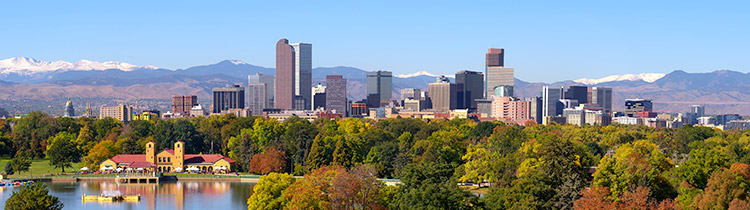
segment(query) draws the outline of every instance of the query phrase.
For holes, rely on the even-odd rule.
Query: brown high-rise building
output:
[[[191,108],[198,105],[197,96],[195,95],[174,95],[176,96],[172,96],[173,101],[172,102],[172,112],[176,114],[177,113],[181,114],[183,116],[189,116]]]
[[[488,52],[486,55],[486,66],[504,66],[504,49],[500,48],[489,48]]]
[[[274,102],[275,107],[279,109],[293,109],[294,95],[293,89],[294,87],[293,81],[294,73],[293,69],[294,67],[294,60],[293,49],[288,43],[288,39],[282,39],[277,42],[276,49],[276,81],[275,86],[276,86]]]
[[[311,44],[307,43],[301,43],[289,44],[287,39],[282,39],[277,42],[276,49],[276,84],[274,102],[277,109],[311,110],[312,106],[312,61]]]

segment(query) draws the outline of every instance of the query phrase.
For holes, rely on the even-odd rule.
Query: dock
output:
[[[158,184],[159,182],[159,177],[155,176],[125,176],[123,177],[116,177],[115,179],[117,183],[128,184]]]

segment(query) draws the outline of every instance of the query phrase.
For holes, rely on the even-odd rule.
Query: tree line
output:
[[[97,168],[100,162],[116,154],[143,153],[146,142],[155,141],[158,150],[171,148],[176,141],[185,141],[187,153],[204,154],[213,153],[225,155],[235,160],[235,169],[264,175],[249,202],[251,209],[257,204],[270,205],[270,209],[302,208],[338,209],[343,206],[372,209],[403,209],[420,208],[453,209],[633,209],[742,209],[748,206],[748,191],[750,187],[750,131],[723,131],[687,125],[679,129],[658,129],[641,126],[614,125],[604,126],[538,125],[507,125],[500,122],[477,122],[465,119],[423,121],[419,119],[398,118],[375,121],[354,118],[336,119],[319,118],[312,122],[298,118],[291,118],[283,122],[265,118],[227,115],[151,121],[134,121],[124,124],[111,118],[101,119],[52,117],[40,112],[35,112],[24,118],[6,120],[0,124],[0,153],[21,158],[48,158],[58,167],[69,167],[70,162],[80,161],[90,168]],[[385,185],[375,178],[398,178],[404,183],[397,187]],[[290,179],[290,175],[305,176],[301,179]],[[458,184],[471,184],[475,187],[463,187]]]

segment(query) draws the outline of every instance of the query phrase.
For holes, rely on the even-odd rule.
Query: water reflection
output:
[[[186,210],[195,209],[246,209],[246,202],[252,193],[253,183],[225,182],[184,182],[152,184],[119,184],[115,182],[78,182],[76,183],[46,183],[51,194],[58,197],[65,205],[65,209],[145,209],[149,210],[160,209],[169,209]],[[125,195],[141,195],[141,200],[137,202],[116,202],[112,203],[102,202],[83,202],[80,195],[97,195],[110,191],[119,192]],[[0,191],[2,198],[2,207],[14,188],[2,187]]]

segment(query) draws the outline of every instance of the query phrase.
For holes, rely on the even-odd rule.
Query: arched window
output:
[[[162,162],[162,161],[161,157],[158,157],[158,162]]]
[[[150,144],[148,144],[148,148],[151,148],[152,145]]]
[[[171,158],[169,157],[167,157],[167,162],[171,162]]]
[[[180,148],[180,144],[177,144],[177,148]]]

